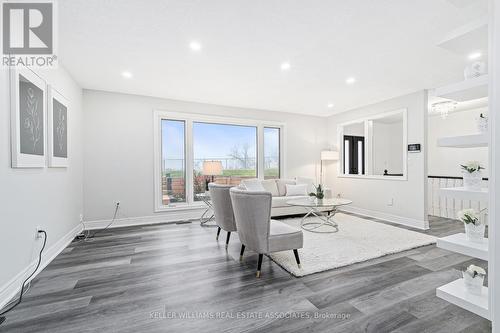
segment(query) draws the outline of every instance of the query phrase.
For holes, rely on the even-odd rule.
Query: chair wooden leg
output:
[[[241,246],[240,257],[240,261],[244,260],[243,259],[244,249],[245,251],[245,246],[243,243]]]
[[[301,268],[300,258],[299,257],[298,250],[296,249],[293,250],[295,256],[296,262],[299,268]]]
[[[216,238],[217,242],[218,241],[221,230],[221,229],[222,228],[218,227]]]
[[[262,267],[263,254],[259,254],[258,260],[258,264],[256,276],[258,278],[260,278],[261,274],[261,265]]]
[[[227,235],[226,241],[226,245],[225,246],[227,250],[228,246],[230,238],[231,232],[228,232]]]

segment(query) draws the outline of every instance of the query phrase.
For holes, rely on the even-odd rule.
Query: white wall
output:
[[[39,75],[48,83],[52,85],[69,100],[68,119],[68,139],[69,167],[58,169],[12,169],[10,151],[10,121],[9,74],[6,69],[0,69],[0,200],[1,204],[0,221],[2,228],[0,239],[0,261],[2,265],[0,272],[0,305],[21,285],[19,280],[33,262],[41,245],[41,241],[35,241],[35,230],[38,225],[48,232],[47,254],[51,255],[66,235],[79,226],[79,216],[83,210],[83,197],[82,178],[83,174],[82,151],[82,90],[61,66],[56,70],[37,71]]]
[[[403,173],[403,160],[402,156],[403,146],[403,123],[402,121],[394,123],[384,123],[373,120],[373,175],[383,175],[386,168],[390,174],[396,174]]]
[[[477,119],[481,113],[487,113],[487,107],[483,108],[459,111],[450,113],[446,119],[438,115],[433,115],[428,118],[428,140],[429,144],[428,151],[428,171],[429,175],[438,176],[457,176],[461,177],[461,173],[459,165],[471,160],[476,160],[481,162],[484,166],[488,166],[488,148],[484,147],[471,149],[455,148],[438,147],[437,142],[438,138],[452,136],[474,134],[479,133],[477,126]],[[483,171],[483,176],[487,177],[489,171],[488,168]]]
[[[320,153],[326,146],[326,122],[324,118],[269,111],[245,109],[163,99],[132,95],[84,90],[84,179],[84,211],[86,221],[106,220],[112,217],[115,201],[119,200],[121,209],[120,218],[132,218],[164,215],[154,213],[153,155],[153,109],[160,109],[170,111],[277,121],[285,123],[285,152],[286,176],[291,177],[298,176],[317,177]]]
[[[425,155],[427,123],[427,91],[420,91],[415,93],[403,96],[329,117],[328,122],[328,139],[331,146],[338,146],[337,126],[342,123],[404,108],[408,109],[408,143],[421,143],[423,148],[421,153],[408,154],[408,175],[407,180],[388,180],[338,177],[338,163],[329,163],[326,174],[327,183],[334,193],[353,200],[353,204],[347,209],[358,212],[421,228],[427,228],[426,189],[426,159]],[[392,201],[392,205],[387,204]]]

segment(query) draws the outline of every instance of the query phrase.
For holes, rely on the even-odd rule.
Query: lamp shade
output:
[[[222,175],[222,170],[223,170],[221,161],[203,161],[203,174],[209,176],[215,176]]]
[[[325,151],[321,151],[321,160],[324,161],[334,161],[339,160],[339,154],[337,151],[323,150]]]

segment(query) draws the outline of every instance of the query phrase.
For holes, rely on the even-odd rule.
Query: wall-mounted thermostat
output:
[[[421,152],[421,144],[409,144],[408,147],[408,152],[412,152],[413,153],[417,152]]]

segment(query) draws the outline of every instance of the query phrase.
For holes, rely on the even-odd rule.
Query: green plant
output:
[[[324,192],[323,188],[321,184],[320,184],[317,186],[314,185],[314,186],[316,190],[316,193],[313,192],[309,193],[309,196],[313,196],[317,198],[318,199],[323,199],[324,197]]]
[[[460,165],[463,170],[469,172],[467,173],[472,173],[476,171],[479,171],[485,168],[480,165],[480,162],[476,161],[470,161],[465,164],[461,165]]]

